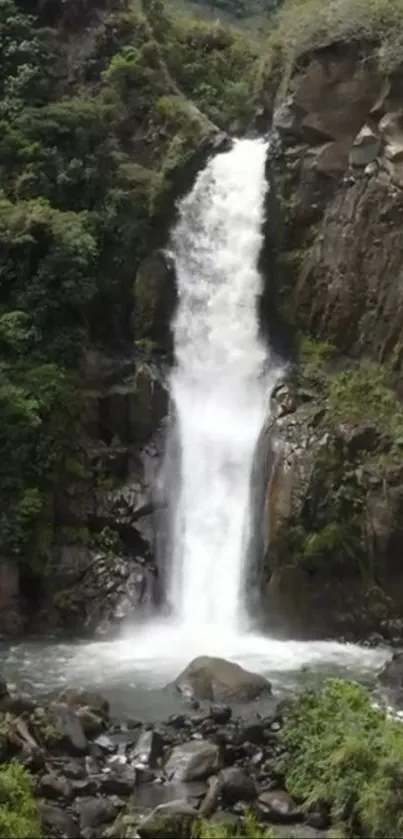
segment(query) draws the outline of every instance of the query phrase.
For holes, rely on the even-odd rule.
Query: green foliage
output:
[[[237,131],[252,118],[256,101],[254,95],[259,67],[259,48],[257,44],[227,27],[217,23],[209,23],[181,18],[171,22],[170,37],[164,38],[163,53],[169,72],[177,81],[181,89],[214,123],[223,128]]]
[[[241,839],[246,836],[250,839],[272,839],[275,835],[271,828],[259,825],[253,814],[248,813],[242,825],[230,824],[223,822],[203,820],[197,827],[195,834],[196,839]]]
[[[55,29],[44,29],[34,9],[47,21],[58,20],[35,4],[0,0],[0,55],[3,74],[0,81],[0,407],[2,419],[0,434],[0,552],[15,556],[21,567],[44,568],[51,541],[56,493],[70,481],[83,484],[93,478],[80,450],[82,407],[77,370],[85,350],[98,344],[113,353],[142,336],[135,332],[133,281],[140,263],[160,239],[178,192],[188,187],[183,181],[187,164],[212,127],[207,116],[219,119],[221,125],[230,126],[248,119],[253,106],[247,88],[256,63],[256,48],[226,27],[171,19],[160,0],[144,0],[144,15],[129,8],[107,10],[90,24],[85,50]]]
[[[24,839],[39,839],[41,832],[37,807],[33,793],[33,782],[27,771],[18,764],[12,764],[7,767],[0,769],[0,836],[4,839],[13,839],[18,836]]]
[[[315,341],[303,335],[300,340],[300,362],[303,375],[312,379],[322,395],[328,418],[331,423],[339,423],[355,425],[370,425],[377,429],[381,435],[389,437],[393,445],[400,446],[403,442],[403,416],[400,403],[393,388],[392,376],[387,366],[366,360],[351,364],[345,369],[339,372],[330,372],[328,363],[337,352],[329,343]]]
[[[381,68],[386,72],[390,72],[397,68],[403,59],[403,34],[400,26],[403,13],[403,0],[316,0],[286,0],[278,15],[277,27],[273,32],[272,41],[282,55],[283,66],[287,76],[297,58],[307,50],[340,40],[360,42],[364,40],[374,44],[374,52],[378,58]]]
[[[347,836],[398,837],[403,835],[403,800],[402,787],[403,729],[400,724],[388,719],[385,713],[374,708],[368,693],[360,685],[331,678],[325,684],[320,693],[306,692],[298,701],[287,719],[282,735],[283,742],[286,749],[283,767],[287,788],[291,794],[303,801],[306,809],[325,803],[330,806],[333,821],[344,826]]]
[[[299,355],[300,363],[305,374],[310,375],[314,375],[323,370],[325,364],[331,356],[334,351],[332,345],[326,342],[320,342],[311,340],[305,335],[301,335],[299,343]]]
[[[364,361],[347,370],[328,377],[328,389],[327,404],[329,412],[336,420],[354,423],[360,423],[364,421],[377,427],[383,434],[387,435],[396,443],[403,442],[403,417],[400,404],[392,387],[391,377],[387,368],[381,365],[368,361]]]

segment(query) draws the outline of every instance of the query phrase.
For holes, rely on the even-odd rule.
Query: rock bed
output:
[[[149,837],[190,836],[193,823],[201,818],[242,824],[246,812],[251,810],[262,824],[274,824],[282,835],[322,836],[321,830],[327,826],[326,815],[313,813],[307,822],[300,809],[284,789],[277,767],[282,748],[279,740],[284,708],[279,706],[271,716],[247,722],[235,717],[230,706],[223,703],[200,703],[194,699],[184,709],[184,713],[172,716],[163,723],[147,727],[134,720],[118,723],[111,721],[108,702],[97,694],[69,689],[45,705],[24,694],[9,693],[6,684],[1,682],[0,760],[4,764],[16,758],[33,773],[45,837]]]

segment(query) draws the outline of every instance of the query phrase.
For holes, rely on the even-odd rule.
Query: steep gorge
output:
[[[2,300],[1,338],[6,362],[3,399],[11,418],[4,441],[7,500],[3,502],[2,629],[6,632],[48,627],[91,632],[117,626],[130,613],[140,615],[162,601],[165,584],[154,563],[157,511],[154,504],[168,405],[166,382],[172,355],[171,321],[177,295],[174,266],[166,247],[178,196],[185,194],[210,153],[229,146],[229,134],[267,130],[272,113],[273,123],[265,176],[270,182],[260,264],[264,284],[260,307],[261,332],[289,365],[287,379],[275,394],[255,469],[267,479],[267,492],[254,513],[256,547],[264,563],[251,571],[262,587],[261,601],[277,631],[305,636],[350,633],[359,638],[374,632],[399,638],[402,589],[399,568],[402,503],[400,394],[401,150],[401,68],[380,69],[372,40],[332,38],[296,53],[283,78],[258,47],[222,25],[174,21],[157,2],[145,3],[142,15],[122,3],[72,6],[41,4],[37,19],[26,17],[24,4],[8,4],[8,18],[30,35],[33,88],[4,88],[6,130],[2,143],[4,272],[11,278],[16,258],[22,288]],[[55,292],[49,311],[41,295],[41,283],[58,290],[68,263],[75,295],[69,328],[64,323],[66,302]],[[43,37],[56,68],[38,77],[37,58],[43,56]],[[15,62],[12,51],[7,57],[10,80],[17,78]],[[48,450],[51,467],[43,468],[42,448]],[[14,399],[23,394],[24,413]],[[31,415],[33,387],[38,403]],[[91,106],[82,91],[96,96]],[[16,476],[22,466],[25,484]],[[13,446],[8,431],[14,422]]]

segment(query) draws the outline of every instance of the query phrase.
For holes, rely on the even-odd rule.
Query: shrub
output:
[[[326,803],[330,808],[333,821],[344,826],[350,836],[360,835],[382,839],[389,836],[398,837],[403,835],[403,729],[400,723],[390,720],[385,713],[372,707],[369,693],[358,684],[330,678],[319,693],[308,691],[302,695],[288,716],[281,736],[286,750],[283,766],[288,791],[303,802],[305,810]]]
[[[403,32],[401,26],[403,14],[403,0],[286,0],[279,13],[273,39],[283,57],[283,62],[288,72],[298,56],[310,49],[340,40],[373,41],[382,69],[388,72],[396,68],[403,59]]]
[[[245,824],[241,826],[236,824],[214,821],[214,822],[203,820],[199,825],[197,831],[197,839],[241,839],[246,836],[250,839],[270,839],[275,835],[271,829],[260,825],[252,814],[246,815]]]
[[[33,794],[33,785],[31,777],[25,769],[18,764],[12,764],[6,768],[0,769],[0,836],[4,839],[14,839],[14,837],[21,837],[21,839],[36,839],[41,836],[41,832],[37,807]]]

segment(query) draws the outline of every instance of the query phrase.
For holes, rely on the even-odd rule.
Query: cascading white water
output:
[[[168,619],[163,615],[133,631],[129,626],[119,641],[81,645],[68,666],[69,677],[84,685],[115,683],[120,695],[137,684],[160,687],[172,680],[195,655],[224,656],[270,677],[276,691],[294,689],[302,665],[356,673],[373,672],[385,661],[385,652],[337,642],[284,641],[256,634],[243,622],[242,595],[248,537],[252,461],[258,438],[269,404],[269,398],[279,372],[259,338],[256,305],[262,284],[257,270],[266,188],[264,174],[266,147],[262,141],[236,141],[231,151],[216,156],[199,176],[190,195],[181,202],[179,221],[173,235],[178,284],[179,304],[174,324],[176,363],[170,384],[176,410],[175,451],[177,438],[181,449],[178,465],[171,456],[165,480],[174,495],[178,484],[170,469],[180,468],[180,490],[170,506],[176,510],[170,598],[175,613]],[[66,667],[61,650],[57,654],[64,680]]]
[[[275,371],[270,372],[267,351],[258,334],[257,300],[262,290],[257,264],[261,245],[266,182],[264,172],[267,145],[261,140],[238,140],[230,151],[216,155],[200,174],[191,192],[181,203],[178,223],[172,237],[178,288],[178,309],[173,323],[176,363],[171,382],[171,393],[175,404],[180,448],[180,493],[176,506],[170,600],[179,621],[192,631],[215,627],[218,632],[237,633],[242,619],[242,586],[248,529],[252,459],[268,406],[270,392],[275,380]]]

